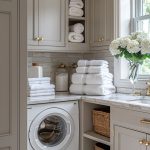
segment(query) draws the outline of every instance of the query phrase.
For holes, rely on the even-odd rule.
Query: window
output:
[[[150,38],[150,0],[135,0],[135,10],[134,8],[135,12],[134,25],[134,30],[137,31],[141,31],[147,33]],[[146,59],[142,66],[141,67],[140,71],[139,74],[140,72],[140,77],[143,78],[147,78],[149,77],[145,77],[150,75],[150,59]]]

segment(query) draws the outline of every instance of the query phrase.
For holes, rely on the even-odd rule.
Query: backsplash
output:
[[[50,76],[52,78],[52,82],[54,82],[54,79],[57,66],[61,63],[63,63],[68,66],[69,66],[74,63],[76,63],[79,59],[83,59],[83,54],[69,53],[51,53],[29,52],[28,55],[28,67],[32,65],[32,63],[37,63],[42,66],[43,66],[43,76],[48,77]]]

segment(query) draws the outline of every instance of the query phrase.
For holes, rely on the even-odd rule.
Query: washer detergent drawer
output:
[[[66,150],[70,143],[74,135],[74,123],[71,116],[65,111],[63,109],[55,108],[50,108],[43,111],[38,115],[35,117],[30,126],[29,133],[29,137],[31,146],[36,150]]]

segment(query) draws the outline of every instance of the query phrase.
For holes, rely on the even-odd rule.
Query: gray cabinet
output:
[[[65,46],[65,21],[66,23],[65,16],[66,9],[65,11],[66,0],[28,0],[28,24],[28,46],[41,46],[43,50],[44,49],[48,47],[61,47]]]
[[[146,138],[146,134],[141,132],[136,131],[121,127],[117,126],[115,126],[114,131],[115,129],[114,134],[115,134],[114,145],[114,150],[146,150],[147,148],[148,147],[144,144],[144,140],[145,142],[147,141]],[[143,141],[143,145],[142,143]]]
[[[91,15],[90,18],[91,29],[90,34],[90,45],[94,47],[104,46],[108,46],[113,38],[113,6],[114,8],[113,0],[91,0],[90,15]]]

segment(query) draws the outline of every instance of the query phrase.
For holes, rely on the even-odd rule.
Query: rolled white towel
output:
[[[70,87],[70,93],[75,94],[83,95],[84,93],[84,87],[85,85],[76,84],[72,84]]]
[[[86,79],[85,84],[90,84],[95,85],[98,84],[96,85],[100,84],[98,85],[107,84],[112,84],[113,78],[112,74],[108,73],[109,74],[88,74],[86,75]]]
[[[85,84],[86,79],[86,75],[85,74],[81,74],[75,73],[72,75],[72,79],[71,80],[73,84]]]
[[[55,85],[51,84],[46,84],[48,83],[44,84],[36,84],[28,85],[28,90],[39,90],[50,89],[54,89],[55,87]]]
[[[79,33],[80,34],[84,32],[84,25],[80,23],[77,23],[71,26],[70,27],[70,31],[72,32]]]
[[[71,32],[70,31],[69,36],[68,38],[70,42],[81,43],[84,41],[84,36],[82,34],[74,33],[76,32]]]
[[[107,66],[108,64],[109,63],[105,60],[90,60],[89,62],[89,66],[101,66],[106,64]]]
[[[87,60],[79,60],[77,63],[78,67],[85,67],[89,65],[89,61]]]
[[[41,96],[48,96],[55,95],[55,92],[52,92],[48,93],[38,93],[32,94],[28,93],[28,97],[32,97]]]
[[[49,77],[43,77],[39,78],[28,78],[28,82],[41,82],[44,81],[42,82],[46,81],[50,82],[51,78]]]
[[[84,5],[83,1],[78,1],[80,0],[76,1],[70,1],[69,7],[74,7],[82,9],[84,6]]]
[[[92,95],[96,96],[105,95],[111,94],[116,92],[116,88],[112,85],[108,86],[110,85],[85,85],[84,88],[84,93],[87,95]]]
[[[70,0],[70,2],[84,2],[81,0]]]
[[[74,7],[70,7],[69,10],[69,15],[71,16],[82,17],[84,14],[83,10],[79,8]]]
[[[77,73],[85,73],[96,74],[109,73],[109,69],[107,64],[106,66],[97,66],[83,67],[77,67],[76,70]]]

